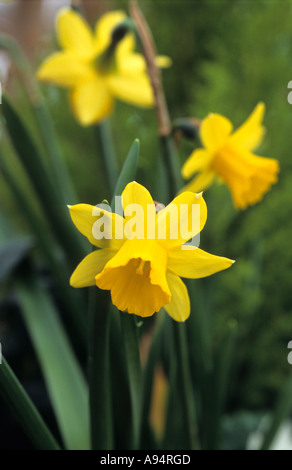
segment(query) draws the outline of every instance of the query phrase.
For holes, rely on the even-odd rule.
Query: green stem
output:
[[[185,326],[183,323],[179,324],[173,322],[174,335],[178,360],[178,385],[180,389],[180,394],[182,397],[182,404],[184,416],[184,421],[186,426],[188,442],[186,444],[186,448],[193,450],[195,450],[199,448],[196,437],[196,429],[195,422],[196,424],[195,410],[191,380],[189,363],[188,344]]]
[[[169,184],[169,192],[172,199],[183,186],[183,181],[180,172],[180,167],[178,157],[171,137],[167,135],[168,136],[160,136],[160,144],[162,156],[163,161],[166,173],[167,173]]]
[[[132,449],[137,450],[139,446],[140,427],[141,419],[141,403],[142,381],[141,365],[140,360],[137,326],[134,318],[130,315],[126,313],[121,313],[121,317],[127,366],[131,402],[132,424]]]
[[[89,385],[90,426],[91,432],[91,446],[92,450],[113,450],[113,437],[111,407],[111,395],[109,375],[109,341],[110,319],[109,299],[108,294],[102,291],[98,291],[96,287],[91,287],[89,293],[89,346],[88,363]]]
[[[194,396],[192,388],[190,369],[190,360],[188,348],[188,344],[185,324],[173,322],[174,336],[178,359],[178,383],[181,391],[185,425],[186,427],[188,439],[188,444],[191,449],[197,449],[198,445],[195,433],[195,409]],[[169,179],[170,198],[173,199],[181,187],[181,178],[178,160],[172,140],[170,136],[160,136],[160,141],[164,160]]]
[[[159,355],[161,348],[161,334],[165,325],[165,318],[161,312],[157,318],[157,322],[155,326],[152,342],[147,361],[143,374],[142,400],[141,409],[141,419],[140,442],[140,449],[143,442],[145,446],[145,443],[149,434],[149,417],[151,402],[154,376],[155,368],[157,364]]]
[[[2,364],[0,361],[0,392],[5,400],[11,408],[17,419],[36,449],[41,450],[60,450],[60,447],[43,420],[30,398],[4,358],[2,356]]]
[[[96,132],[98,148],[100,149],[100,159],[101,157],[103,162],[105,173],[107,176],[109,190],[112,195],[114,192],[118,178],[119,172],[119,167],[114,146],[113,143],[113,139],[111,131],[109,119],[96,125]]]

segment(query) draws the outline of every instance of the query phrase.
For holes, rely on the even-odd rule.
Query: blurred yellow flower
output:
[[[200,172],[184,189],[198,192],[210,186],[216,176],[225,182],[231,192],[234,204],[238,208],[244,209],[249,205],[257,203],[277,180],[279,165],[278,160],[256,156],[251,152],[261,143],[265,129],[262,124],[265,107],[263,103],[259,103],[249,117],[236,131],[232,133],[233,125],[228,119],[218,114],[209,114],[202,122],[200,128],[200,137],[204,148],[196,149],[182,167],[182,174],[185,179],[190,178],[194,173]]]
[[[63,50],[53,54],[46,59],[40,67],[37,73],[38,80],[49,82],[70,89],[70,100],[74,114],[80,123],[85,126],[101,121],[111,113],[116,98],[131,104],[143,107],[152,107],[154,103],[151,85],[146,72],[145,60],[141,54],[134,52],[135,43],[134,34],[124,29],[115,33],[117,37],[113,37],[113,32],[118,25],[126,19],[125,13],[121,11],[109,12],[103,15],[97,23],[93,32],[81,15],[69,8],[63,8],[57,16],[56,27],[59,44]],[[160,67],[169,66],[171,61],[168,57],[161,56],[156,59]]]
[[[156,213],[154,202],[148,190],[134,181],[127,185],[122,194],[123,216],[94,206],[83,204],[69,206],[71,217],[78,230],[94,245],[100,248],[86,256],[71,275],[70,284],[77,288],[95,285],[101,289],[110,290],[113,304],[120,310],[143,317],[151,316],[163,307],[175,321],[185,321],[190,313],[190,302],[186,287],[180,278],[200,278],[208,276],[231,266],[232,260],[210,254],[196,247],[188,247],[189,249],[182,249],[182,245],[201,231],[205,224],[207,216],[206,204],[201,194],[197,195],[191,192],[185,192],[179,195],[166,207]],[[129,237],[129,226],[142,226],[139,236]],[[189,219],[194,207],[198,210],[196,224],[189,224]],[[182,222],[186,222],[189,229],[188,233],[178,233],[177,226],[182,227]],[[95,224],[103,226],[103,238],[96,236]],[[135,216],[129,214],[128,208],[134,208]],[[176,218],[171,216],[172,211],[178,214]]]

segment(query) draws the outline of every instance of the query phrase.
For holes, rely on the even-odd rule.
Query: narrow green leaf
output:
[[[109,190],[113,193],[118,178],[119,172],[119,167],[117,158],[114,146],[113,137],[110,126],[109,120],[108,119],[95,126],[96,130],[97,144],[99,153],[98,157],[102,159],[104,167],[104,172],[107,178]]]
[[[109,362],[109,349],[110,317],[110,299],[108,293],[97,289],[96,287],[89,288],[89,343],[88,366],[88,375],[90,387],[89,393],[90,416],[91,446],[92,450],[113,450],[113,444],[112,413],[111,404],[111,390],[109,377],[110,373]]]
[[[274,411],[271,417],[271,421],[268,429],[265,433],[263,442],[261,446],[261,450],[269,450],[278,431],[280,427],[284,420],[288,417],[291,412],[292,408],[292,375],[287,380],[279,394],[278,399],[276,403]]]
[[[29,178],[41,202],[52,231],[68,256],[69,263],[75,267],[81,258],[85,256],[86,252],[85,246],[82,238],[73,228],[67,208],[63,202],[63,198],[59,194],[56,186],[47,171],[44,165],[42,156],[24,123],[5,95],[3,97],[2,109],[5,119],[7,129],[16,152],[25,168]]]
[[[9,406],[21,426],[37,450],[59,450],[60,448],[58,444],[43,420],[35,406],[3,356],[0,362],[0,393]]]
[[[132,145],[126,158],[119,176],[114,192],[114,196],[119,196],[122,192],[127,184],[135,179],[137,170],[139,157],[140,143],[137,138]],[[115,201],[113,196],[113,198],[111,204],[114,211],[114,207]]]
[[[16,283],[17,292],[23,316],[42,369],[52,404],[66,448],[72,450],[90,449],[89,435],[88,392],[84,377],[75,357],[57,313],[51,299],[37,278],[26,269],[25,276],[19,277]]]
[[[83,301],[76,291],[73,291],[69,284],[68,280],[70,276],[70,270],[62,256],[61,260],[56,250],[52,238],[45,227],[40,223],[38,216],[32,205],[28,195],[21,187],[18,183],[17,178],[13,171],[13,167],[7,164],[0,148],[0,168],[9,187],[15,199],[18,209],[27,223],[44,258],[54,277],[60,298],[62,302],[68,309],[71,312],[75,327],[83,343],[87,341],[87,332],[84,323],[81,323],[81,316],[80,312],[83,305]],[[2,234],[6,244],[8,237],[15,237],[14,229],[10,229],[11,234]],[[4,232],[7,227],[7,219],[5,224],[1,222],[1,232]]]
[[[209,384],[208,403],[206,400],[207,412],[205,415],[206,425],[205,445],[207,450],[218,450],[220,443],[220,436],[222,417],[224,410],[231,373],[238,330],[238,326],[236,320],[230,320],[227,325],[227,329],[223,339],[220,345],[218,354],[214,359],[214,369],[210,375],[209,373]]]
[[[35,122],[41,138],[48,155],[51,166],[52,173],[57,184],[60,195],[63,195],[63,200],[64,204],[72,204],[77,200],[76,193],[66,167],[61,149],[55,130],[51,117],[49,113],[37,82],[35,79],[29,62],[16,41],[11,37],[4,34],[0,34],[0,47],[7,51],[17,70],[20,80],[32,109],[35,118]]]

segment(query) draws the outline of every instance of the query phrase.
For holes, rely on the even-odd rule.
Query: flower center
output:
[[[94,63],[99,73],[104,75],[114,71],[116,67],[116,49],[119,43],[121,42],[128,32],[129,29],[126,22],[122,22],[122,23],[116,26],[113,31],[111,37],[111,41],[107,48],[100,54],[95,58]]]
[[[136,268],[136,273],[147,278],[149,277],[151,269],[150,261],[146,261],[139,258],[134,260],[134,265]]]

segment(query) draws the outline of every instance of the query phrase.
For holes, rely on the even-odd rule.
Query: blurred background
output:
[[[292,109],[287,100],[289,82],[292,78],[292,2],[249,1],[235,0],[215,2],[206,0],[192,1],[140,0],[139,4],[151,28],[159,54],[169,55],[173,61],[172,68],[163,71],[163,83],[172,121],[181,117],[204,118],[209,112],[217,112],[229,118],[236,127],[244,121],[260,100],[266,104],[265,126],[268,132],[257,154],[278,159],[281,170],[278,182],[260,203],[243,211],[234,210],[228,188],[218,183],[204,193],[208,208],[208,221],[201,235],[201,249],[237,260],[233,268],[208,279],[196,281],[208,320],[208,338],[214,354],[219,352],[227,324],[234,322],[238,328],[238,336],[232,364],[232,379],[229,383],[226,402],[222,446],[229,449],[246,448],[248,435],[255,431],[262,418],[274,408],[279,393],[292,371],[292,366],[288,362],[288,343],[292,338]],[[79,201],[94,204],[104,198],[111,199],[97,158],[93,128],[81,128],[71,116],[66,91],[50,85],[41,85],[42,89],[59,136],[69,170],[78,192]],[[50,0],[17,0],[0,5],[0,30],[16,38],[35,70],[46,56],[57,49],[54,27],[54,17],[58,9],[70,2]],[[142,110],[117,102],[111,121],[118,157],[122,163],[133,140],[138,137],[142,146],[138,182],[147,185],[155,200],[160,200],[159,177],[155,172],[158,149],[155,113],[151,110]],[[6,280],[0,287],[0,339],[3,350],[45,415],[55,427],[44,386],[40,385],[41,373],[34,361],[31,346]],[[0,233],[6,231],[9,223],[21,234],[29,234],[29,230],[11,195],[10,189],[0,172]],[[29,124],[31,116],[7,53],[0,52],[0,74],[2,86],[13,99]],[[0,433],[0,448],[25,448],[30,446],[10,415],[0,403],[1,420]],[[93,25],[102,12],[115,9],[127,9],[127,1],[105,1],[83,0],[87,20]],[[178,151],[182,164],[196,146],[195,142],[182,141]],[[292,449],[292,439],[286,438],[292,432],[288,425],[284,447]],[[15,161],[15,172],[20,171]]]

